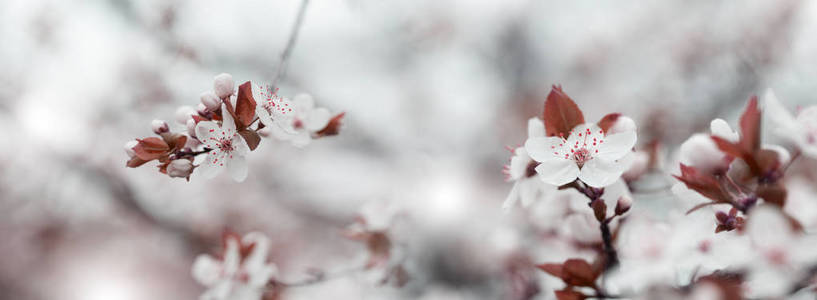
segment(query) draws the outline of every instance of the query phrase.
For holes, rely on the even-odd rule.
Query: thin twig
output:
[[[288,40],[284,50],[281,56],[280,62],[275,75],[271,84],[268,88],[272,91],[277,86],[279,81],[285,76],[287,66],[296,41],[300,30],[309,0],[302,0]]]

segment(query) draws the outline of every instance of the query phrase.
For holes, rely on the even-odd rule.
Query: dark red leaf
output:
[[[606,205],[603,200],[599,199],[594,201],[593,201],[591,205],[594,212],[594,214],[596,218],[599,222],[603,222],[606,218],[606,209],[607,209]]]
[[[756,190],[757,196],[761,198],[766,202],[777,206],[781,208],[785,205],[787,193],[786,187],[781,184],[760,184]]]
[[[239,129],[247,127],[251,124],[255,117],[256,102],[253,97],[251,82],[247,81],[239,86],[238,91],[235,110],[236,122]]]
[[[727,192],[723,190],[717,179],[712,174],[702,173],[693,167],[682,164],[680,166],[681,172],[681,176],[673,175],[674,177],[684,183],[687,187],[712,200],[716,203],[729,203],[731,199]]]
[[[602,118],[597,124],[605,133],[615,124],[617,120],[621,115],[620,113],[610,113]]]
[[[148,162],[147,160],[143,160],[138,157],[139,156],[135,156],[131,158],[126,164],[127,167],[134,168],[138,167]]]
[[[138,144],[132,148],[135,152],[136,156],[143,160],[148,161],[158,158],[167,154],[170,149],[169,145],[163,140],[159,138],[155,137],[149,137],[144,139],[137,139]]]
[[[319,137],[331,136],[339,134],[341,125],[342,125],[342,120],[345,115],[345,111],[334,116],[325,127],[315,134]]]
[[[238,135],[239,133],[244,139],[247,143],[251,151],[256,149],[262,139],[260,137],[255,130],[247,129],[243,129],[238,131]]]
[[[559,278],[563,278],[563,269],[562,264],[552,263],[544,263],[546,264],[542,264],[535,266],[538,268],[551,275]]]
[[[563,272],[565,283],[570,285],[591,287],[595,286],[596,275],[593,270],[593,268],[587,261],[580,259],[568,259],[563,265]]]
[[[554,291],[557,300],[583,300],[587,298],[585,295],[579,292],[572,290],[565,289],[563,290],[558,290]]]
[[[748,104],[740,119],[741,138],[739,144],[744,151],[750,153],[760,149],[761,142],[760,137],[761,132],[760,129],[761,115],[758,106],[758,101],[757,96],[752,96],[750,99]]]
[[[558,85],[554,85],[546,100],[545,105],[543,118],[545,125],[547,136],[558,136],[563,133],[566,137],[575,126],[585,123],[584,118],[582,113],[574,101],[567,96]]]

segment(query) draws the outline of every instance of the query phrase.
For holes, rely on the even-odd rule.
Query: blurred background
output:
[[[190,182],[158,173],[152,164],[127,170],[124,142],[151,135],[150,120],[165,119],[175,131],[185,127],[172,121],[177,106],[198,104],[198,94],[212,88],[212,77],[226,71],[238,81],[272,81],[300,2],[295,0],[255,1],[113,1],[1,0],[0,5],[0,191],[0,299],[195,299],[204,289],[190,276],[190,267],[197,254],[219,252],[221,232],[227,227],[238,232],[261,231],[274,241],[270,256],[284,278],[299,278],[315,269],[330,272],[360,263],[367,255],[365,246],[339,234],[368,202],[381,201],[400,208],[392,238],[401,244],[410,281],[402,288],[374,283],[361,273],[282,291],[281,299],[527,299],[519,278],[549,291],[543,275],[529,268],[529,263],[566,255],[542,248],[525,212],[504,213],[500,207],[511,187],[500,172],[510,155],[503,146],[525,143],[527,118],[540,115],[550,85],[559,83],[584,111],[587,120],[596,120],[609,112],[622,112],[638,122],[640,145],[656,140],[665,144],[667,160],[672,161],[678,144],[695,132],[705,131],[715,116],[734,122],[749,96],[771,87],[788,106],[814,104],[817,73],[817,1],[607,1],[436,1],[312,0],[279,93],[286,96],[310,92],[318,104],[347,115],[341,135],[319,140],[302,149],[270,139],[249,156],[250,176],[239,184],[224,176],[208,181],[193,175]],[[659,206],[670,198],[635,198]],[[530,299],[551,299],[553,293],[541,292]]]

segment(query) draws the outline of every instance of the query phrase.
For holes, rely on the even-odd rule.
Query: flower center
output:
[[[230,152],[234,150],[231,140],[231,139],[224,138],[218,141],[217,147],[218,147],[220,151],[225,152]]]
[[[300,129],[304,127],[302,120],[296,118],[293,123],[293,127],[296,129]]]
[[[583,148],[576,150],[573,152],[572,159],[577,163],[580,168],[584,165],[584,163],[592,159],[593,158],[590,152],[587,148]]]
[[[271,115],[276,115],[285,116],[292,112],[292,107],[287,99],[285,99],[277,95],[277,88],[271,92],[266,88],[259,86],[260,92],[264,99],[262,101],[262,107]]]

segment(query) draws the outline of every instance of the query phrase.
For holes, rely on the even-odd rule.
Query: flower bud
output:
[[[201,116],[206,116],[209,112],[209,111],[206,106],[202,103],[199,103],[197,107],[197,113]]]
[[[726,171],[730,162],[730,158],[720,150],[708,134],[695,134],[680,145],[680,162],[686,165],[693,166],[702,172],[711,173],[721,172]]]
[[[134,140],[133,140],[126,142],[126,144],[124,146],[125,151],[129,158],[133,158],[135,156],[135,152],[133,149],[137,144],[138,146],[138,141]]]
[[[167,123],[165,121],[161,120],[153,120],[151,123],[152,129],[154,133],[159,134],[169,132],[169,127]]]
[[[191,119],[189,119],[186,124],[187,130],[190,137],[196,138],[195,129],[197,124],[196,124],[195,120]]]
[[[189,106],[181,106],[176,110],[175,115],[175,121],[178,123],[183,125],[187,123],[187,122],[191,117],[191,116],[196,114],[196,110]]]
[[[214,89],[215,95],[221,99],[223,99],[233,94],[234,90],[234,83],[233,79],[231,75],[226,73],[218,74],[214,79]]]
[[[177,159],[171,161],[168,165],[166,170],[168,175],[171,177],[176,177],[185,178],[189,176],[193,170],[193,166],[191,161],[187,159]]]
[[[616,120],[613,126],[608,130],[606,134],[610,135],[623,132],[635,131],[637,128],[635,122],[631,118],[624,116],[619,116]]]
[[[220,108],[222,101],[212,92],[203,92],[200,96],[201,103],[206,107],[208,111],[214,111]]]
[[[628,196],[624,195],[619,198],[616,205],[615,210],[615,214],[618,215],[622,215],[627,212],[631,208],[632,202],[632,198]]]

